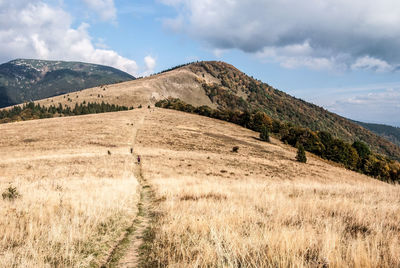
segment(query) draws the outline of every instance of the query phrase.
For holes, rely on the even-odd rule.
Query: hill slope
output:
[[[154,192],[154,211],[144,250],[138,257],[149,267],[212,267],[216,266],[271,267],[301,266],[306,267],[328,266],[343,267],[349,264],[362,267],[399,267],[400,246],[398,242],[400,215],[399,186],[384,183],[333,165],[311,155],[307,164],[295,162],[296,150],[272,138],[271,143],[260,142],[257,133],[229,123],[200,116],[170,110],[146,108],[114,113],[27,121],[0,125],[0,143],[3,149],[0,159],[0,188],[2,192],[12,184],[22,196],[13,202],[1,199],[0,223],[0,267],[27,267],[62,266],[72,267],[91,266],[100,267],[114,250],[123,233],[134,222],[139,211],[141,190],[135,178],[141,175],[146,181],[145,187]],[[134,164],[137,154],[142,157],[142,165]],[[237,153],[232,152],[232,146],[240,146]]]
[[[213,108],[247,110],[261,110],[273,118],[310,128],[315,131],[320,130],[328,131],[337,137],[350,142],[357,140],[361,140],[367,143],[376,151],[396,159],[400,159],[400,148],[392,143],[351,121],[328,111],[322,108],[293,97],[266,84],[252,78],[243,73],[231,65],[221,62],[199,62],[186,65],[166,72],[141,79],[104,87],[98,87],[76,92],[67,96],[59,96],[39,102],[46,105],[61,103],[72,106],[83,101],[98,102],[102,101],[126,106],[153,105],[156,101],[169,97],[178,98],[185,102],[195,106],[206,105]]]
[[[124,81],[133,80],[134,77],[126,73],[111,67],[99,65],[78,62],[50,61],[26,59],[18,59],[0,65],[0,108],[3,107],[28,101],[41,99],[104,84],[109,84]]]
[[[383,137],[397,145],[400,146],[400,128],[392,126],[381,124],[366,123],[362,122],[354,121],[354,122],[371,131],[378,135]]]

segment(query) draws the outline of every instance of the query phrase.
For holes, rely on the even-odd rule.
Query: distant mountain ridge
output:
[[[354,121],[356,123],[373,132],[378,135],[383,137],[396,144],[400,147],[400,128],[388,125],[383,124],[365,123],[364,122]]]
[[[30,59],[17,59],[0,65],[0,108],[28,101],[32,101],[63,94],[77,91],[83,89],[101,85],[134,80],[133,76],[120,70],[110,67],[101,65],[79,62],[53,61]]]

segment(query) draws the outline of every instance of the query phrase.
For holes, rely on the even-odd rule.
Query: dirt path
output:
[[[137,125],[133,130],[132,135],[132,140],[130,144],[133,149],[133,162],[135,166],[135,176],[139,183],[140,199],[138,205],[138,214],[134,221],[118,244],[112,251],[103,267],[121,267],[125,268],[129,267],[138,267],[140,260],[139,251],[142,244],[145,232],[149,225],[150,221],[151,197],[151,189],[145,178],[143,177],[141,164],[137,164],[137,156],[141,154],[136,150],[136,139],[138,131],[143,123],[148,112],[146,111],[140,119]]]
[[[139,166],[139,172],[138,179],[140,183],[141,191],[141,196],[140,201],[138,206],[139,210],[134,226],[135,230],[131,237],[130,245],[129,246],[124,257],[119,261],[118,267],[128,268],[129,267],[138,267],[140,260],[139,252],[140,250],[140,246],[142,245],[145,232],[149,225],[150,221],[150,217],[149,212],[151,208],[151,196],[150,187],[146,181],[143,177],[141,173],[141,169]]]

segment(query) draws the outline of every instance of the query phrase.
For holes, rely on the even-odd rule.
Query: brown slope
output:
[[[288,122],[317,131],[327,131],[340,138],[350,142],[357,140],[362,140],[371,146],[374,151],[388,156],[395,159],[400,159],[400,148],[392,143],[351,121],[310,103],[293,97],[245,74],[233,66],[223,62],[210,61],[193,63],[164,73],[133,81],[102,87],[97,87],[70,94],[44,100],[40,103],[47,105],[61,103],[72,106],[83,101],[89,102],[104,102],[127,106],[152,105],[157,101],[169,97],[178,98],[194,106],[207,105],[213,108],[247,110],[262,110],[273,118]]]
[[[37,267],[52,266],[73,267],[100,266],[102,258],[119,241],[120,235],[135,219],[138,203],[137,183],[134,176],[138,167],[129,149],[142,156],[142,177],[147,180],[157,200],[155,210],[160,218],[154,223],[154,241],[143,248],[152,251],[145,267],[170,266],[181,267],[222,265],[227,262],[251,267],[286,266],[291,263],[297,266],[318,266],[319,262],[342,268],[347,263],[361,263],[361,266],[398,267],[400,261],[397,257],[400,207],[398,186],[387,184],[333,165],[311,155],[306,166],[295,161],[296,150],[274,139],[269,143],[258,141],[257,133],[226,122],[166,109],[136,109],[132,111],[20,122],[0,125],[0,143],[5,152],[0,156],[0,190],[6,189],[11,184],[16,186],[22,197],[14,202],[3,201],[0,216],[0,267],[8,267],[10,263],[17,267]],[[231,152],[233,145],[240,147],[238,154]],[[142,238],[133,236],[133,243]]]
[[[122,83],[92,88],[73,93],[68,94],[42,100],[38,102],[45,105],[61,103],[65,105],[73,106],[77,103],[81,103],[85,100],[87,102],[103,102],[127,106],[152,105],[159,100],[169,97],[179,98],[194,105],[207,105],[216,108],[215,106],[204,92],[199,76],[195,74],[190,70],[186,68],[181,68],[165,73]]]

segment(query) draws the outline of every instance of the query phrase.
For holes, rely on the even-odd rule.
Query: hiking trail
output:
[[[127,230],[124,236],[115,247],[110,254],[106,262],[102,267],[120,267],[125,268],[138,267],[140,260],[140,247],[144,241],[143,239],[146,231],[150,223],[151,198],[151,191],[150,186],[147,182],[142,173],[142,160],[140,164],[137,161],[137,156],[140,155],[136,147],[136,140],[138,131],[143,124],[147,113],[147,110],[139,120],[133,131],[132,135],[131,148],[133,148],[132,159],[134,167],[134,174],[139,184],[138,188],[140,199],[138,203],[138,213],[131,226]]]

